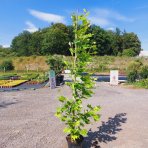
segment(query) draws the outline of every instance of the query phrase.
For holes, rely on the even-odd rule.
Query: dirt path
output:
[[[64,126],[59,120],[54,117],[55,109],[60,103],[56,100],[57,96],[62,95],[70,96],[71,92],[65,85],[60,89],[50,90],[49,88],[45,88],[37,90],[28,90],[16,92],[0,92],[0,148],[66,148],[66,143],[65,136],[62,131],[62,129]],[[92,99],[86,100],[84,104],[89,103],[96,105],[101,105],[102,109],[101,114],[102,116],[100,121],[91,125],[87,126],[88,129],[92,128],[91,129],[83,145],[84,148],[94,147],[99,148],[147,148],[148,146],[148,90],[140,89],[137,90],[118,87],[112,87],[105,83],[97,83],[95,94]]]

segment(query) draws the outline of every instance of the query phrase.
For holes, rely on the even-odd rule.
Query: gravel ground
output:
[[[67,144],[65,138],[65,134],[63,134],[62,129],[64,126],[55,116],[54,118],[55,109],[60,103],[56,100],[57,96],[62,95],[70,96],[71,92],[67,86],[63,86],[63,87],[52,90],[48,88],[44,88],[36,90],[27,90],[15,92],[0,92],[0,148],[66,148]],[[84,107],[87,103],[91,103],[93,105],[101,105],[102,109],[100,113],[101,113],[101,120],[85,127],[89,130],[88,137],[86,137],[82,147],[87,148],[93,147],[98,148],[148,148],[148,90],[140,89],[131,89],[123,88],[119,86],[113,87],[106,83],[97,83],[96,85],[95,94],[92,98],[84,101]]]

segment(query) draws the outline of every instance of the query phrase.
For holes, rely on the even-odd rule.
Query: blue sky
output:
[[[148,0],[0,0],[0,45],[6,46],[10,45],[13,38],[17,35],[24,30],[29,30],[27,31],[33,32],[40,28],[46,27],[53,22],[62,22],[66,24],[71,24],[70,17],[71,13],[77,10],[82,11],[85,7],[90,13],[89,18],[92,24],[100,25],[102,28],[106,29],[113,30],[118,26],[121,30],[125,30],[128,32],[135,32],[140,39],[142,43],[142,47],[144,50],[148,50]]]

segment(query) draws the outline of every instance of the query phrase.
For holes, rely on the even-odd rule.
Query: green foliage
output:
[[[17,74],[13,73],[14,74],[10,73],[6,74],[7,73],[0,75],[0,80],[9,80],[11,78],[9,77],[17,76]]]
[[[31,38],[29,42],[28,43],[28,48],[30,51],[30,55],[42,55],[41,47],[43,46],[42,43],[44,36],[43,32],[39,30],[40,31],[35,32],[31,34]]]
[[[128,74],[127,78],[128,82],[135,82],[138,77],[138,73],[137,70],[132,70],[134,71],[130,71]]]
[[[5,48],[1,46],[0,47],[0,57],[7,57],[14,56],[12,57],[16,56],[16,53],[14,52],[12,52],[11,48]]]
[[[12,40],[11,48],[12,48],[11,52],[17,53],[18,56],[42,55],[58,54],[63,55],[70,55],[69,48],[69,42],[73,41],[74,37],[74,28],[71,24],[67,26],[61,23],[55,23],[57,24],[53,24],[46,28],[40,29],[40,30],[33,33],[27,32],[29,31],[24,31],[17,36]],[[96,42],[96,55],[104,56],[105,55],[111,55],[118,56],[116,55],[134,56],[138,55],[141,50],[141,43],[138,37],[135,33],[131,33],[123,32],[118,28],[117,27],[115,31],[109,31],[105,30],[99,26],[94,25],[90,25],[88,28],[87,33],[90,33],[94,35],[90,38],[91,42]],[[1,56],[1,51],[0,54]]]
[[[63,57],[61,56],[55,55],[53,56],[49,56],[47,60],[46,61],[49,66],[50,64],[50,69],[55,71],[56,75],[61,73],[65,66],[65,64],[63,60]]]
[[[91,38],[91,40],[92,42],[96,42],[96,54],[99,55],[103,56],[104,55],[110,55],[112,54],[111,41],[111,35],[106,31],[98,26],[94,25],[92,25],[91,27],[90,25],[89,32],[90,33],[94,34]]]
[[[134,86],[141,88],[145,88],[148,89],[148,77],[147,79],[143,79],[134,83]]]
[[[141,70],[140,71],[140,78],[143,79],[147,79],[148,77],[148,66],[146,65],[147,66],[142,66]]]
[[[5,60],[5,62],[4,60],[0,66],[0,69],[3,70],[7,71],[8,70],[14,70],[14,66],[12,61],[10,60]]]
[[[21,74],[21,79],[24,80],[34,80],[38,78],[39,74],[35,73],[24,73],[26,74]]]
[[[148,77],[148,66],[146,65],[143,66],[143,63],[139,60],[137,60],[129,64],[128,69],[128,81],[131,82],[135,82],[137,78],[138,79],[147,79]]]
[[[136,54],[134,50],[132,49],[127,49],[123,50],[122,56],[132,57],[136,56]]]
[[[132,49],[135,53],[135,55],[138,55],[140,53],[141,49],[141,44],[140,40],[139,40],[137,35],[133,33],[126,33],[126,31],[123,35],[123,49],[126,49],[124,50],[128,49]]]
[[[12,40],[12,46],[11,44],[12,50],[12,51],[17,53],[18,56],[23,56],[21,55],[28,56],[32,54],[32,51],[30,49],[30,45],[31,41],[30,43],[32,35],[30,32],[26,31],[25,31],[21,33]]]
[[[142,63],[140,60],[136,60],[136,61],[131,62],[129,65],[127,70],[128,72],[127,78],[128,82],[135,82],[137,78],[138,80],[139,76],[139,71],[143,64]]]
[[[87,14],[85,10],[85,13],[81,15],[75,15],[75,13],[72,17],[74,30],[74,36],[75,34],[74,41],[70,44],[71,46],[70,51],[72,55],[73,60],[71,68],[71,75],[73,80],[72,82],[68,82],[67,84],[72,90],[72,96],[74,96],[70,99],[63,96],[59,96],[59,100],[62,104],[62,106],[58,108],[57,109],[56,115],[61,121],[65,122],[66,126],[67,126],[64,130],[64,132],[70,134],[72,140],[75,141],[75,140],[80,138],[81,135],[86,136],[87,135],[87,131],[84,126],[90,123],[93,117],[94,121],[98,121],[100,117],[101,116],[97,113],[100,109],[100,107],[99,106],[93,107],[89,104],[88,103],[87,108],[83,108],[82,101],[83,103],[83,99],[87,99],[92,96],[93,92],[92,89],[94,85],[94,83],[92,79],[89,74],[85,75],[82,75],[82,72],[86,72],[87,68],[86,68],[91,59],[90,53],[91,54],[93,54],[94,50],[93,50],[95,46],[90,42],[90,38],[94,36],[90,33],[87,33],[89,26],[90,25],[88,19],[87,21],[88,12]]]
[[[16,76],[19,78],[17,79],[24,80],[32,80],[40,83],[44,82],[48,80],[48,73],[38,72],[32,72],[34,71],[27,73],[23,72],[25,71],[20,71],[16,73],[16,71],[7,71],[4,75],[3,71],[1,74],[0,72],[0,80],[9,80],[11,77]]]
[[[57,24],[53,24],[49,29],[48,27],[43,35],[42,48],[41,46],[42,54],[44,55],[55,54],[68,55],[69,53],[69,49],[68,51],[69,46],[68,44],[69,42],[68,29],[64,24],[58,23]]]
[[[129,64],[127,69],[128,73],[134,71],[139,71],[140,69],[143,65],[143,63],[138,59],[134,61],[133,61]]]

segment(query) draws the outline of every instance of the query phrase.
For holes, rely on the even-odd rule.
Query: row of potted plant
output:
[[[13,87],[19,85],[28,81],[29,80],[1,80],[0,83],[0,87]]]

